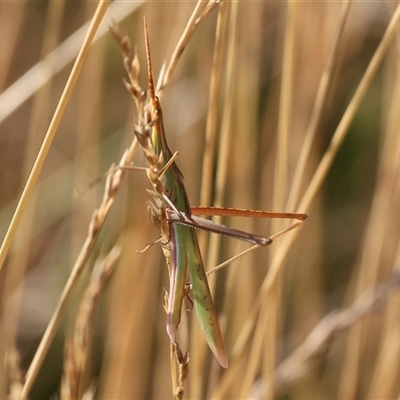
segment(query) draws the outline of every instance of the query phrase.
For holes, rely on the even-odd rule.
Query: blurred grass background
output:
[[[190,347],[191,363],[185,398],[264,398],[266,385],[275,367],[298,347],[329,311],[351,305],[362,293],[388,279],[399,258],[399,71],[399,38],[397,33],[368,89],[321,188],[308,210],[286,208],[321,77],[334,43],[344,2],[276,2],[239,2],[237,6],[226,2],[227,24],[223,31],[220,73],[212,110],[217,117],[216,130],[228,129],[228,141],[220,145],[212,162],[211,203],[220,190],[224,206],[266,210],[307,212],[310,216],[301,229],[279,276],[267,294],[261,286],[284,238],[242,259],[212,277],[216,303],[231,365],[223,371],[212,357],[201,335],[195,335],[196,317],[184,312],[180,331],[182,348]],[[0,277],[0,358],[9,361],[0,363],[0,398],[12,397],[27,368],[87,234],[90,217],[104,195],[102,183],[76,197],[73,192],[107,171],[112,162],[117,162],[133,139],[133,104],[121,81],[125,75],[119,50],[110,33],[105,33],[92,47],[29,204]],[[40,399],[52,397],[59,389],[63,363],[64,339],[73,332],[77,311],[94,262],[118,242],[122,247],[121,257],[97,307],[93,330],[92,353],[80,386],[83,391],[96,381],[97,399],[171,398],[169,343],[165,330],[164,288],[168,289],[167,267],[158,245],[140,255],[136,252],[159,237],[146,212],[149,184],[143,172],[127,173],[84,275],[30,397]],[[305,378],[287,385],[279,395],[288,398],[399,398],[399,330],[397,293],[384,309],[336,336],[323,356],[317,357]],[[205,138],[218,11],[218,6],[197,27],[161,99],[170,149],[181,151],[178,159],[192,204],[201,205],[203,156],[210,144]],[[0,99],[8,87],[91,18],[97,5],[93,2],[0,2],[0,34],[3,43],[0,55]],[[304,194],[337,126],[394,13],[395,2],[351,2],[335,64],[335,72],[300,186],[300,198]],[[2,239],[72,66],[70,62],[57,74],[48,66],[51,80],[0,122],[0,231]],[[193,10],[195,2],[140,2],[119,23],[137,49],[143,72],[145,68],[142,16],[147,17],[155,77],[172,53]],[[229,219],[225,224],[269,236],[280,229],[279,224],[262,221]],[[220,262],[246,248],[241,244],[225,238],[218,247]],[[221,189],[215,186],[219,161],[226,170],[227,186]],[[207,270],[214,266],[205,252],[208,235],[200,232]],[[249,326],[249,341],[237,342]],[[138,153],[134,164],[144,166],[144,158]],[[109,25],[115,17],[111,11],[104,21]],[[227,158],[220,159],[223,150],[227,150]],[[256,325],[246,325],[255,316]],[[144,73],[142,87],[147,87]]]

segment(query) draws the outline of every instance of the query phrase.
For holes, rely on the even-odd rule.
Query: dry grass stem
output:
[[[25,181],[29,175],[37,153],[36,149],[40,146],[40,142],[39,138],[42,131],[45,127],[43,121],[46,115],[46,111],[51,101],[51,82],[35,93],[33,100],[32,110],[29,123],[28,136],[23,168]],[[56,47],[60,37],[61,22],[65,8],[65,2],[58,2],[51,4],[46,20],[45,28],[46,38],[42,44],[40,55],[42,58],[54,48]],[[23,248],[25,239],[34,235],[36,207],[37,201],[37,196],[34,191],[29,200],[30,207],[27,208],[24,214],[24,230],[17,230],[14,240],[14,244]],[[9,262],[8,266],[10,273],[7,277],[8,283],[17,282],[21,281],[26,273],[28,265],[28,255],[29,251],[24,250],[15,252],[9,256]],[[14,311],[15,313],[20,305],[21,290],[15,295]],[[15,320],[9,330],[9,338],[15,337],[16,328],[16,321]]]
[[[351,3],[351,0],[347,0],[342,2],[342,7],[336,35],[335,34],[334,43],[324,71],[321,77],[316,95],[314,104],[311,115],[309,120],[300,154],[298,163],[293,180],[293,184],[290,190],[287,206],[288,210],[296,209],[298,205],[300,196],[301,185],[303,181],[305,172],[306,165],[310,155],[312,145],[315,139],[323,114],[329,92],[332,85],[333,76],[339,60],[339,51],[341,47],[344,30]]]
[[[170,342],[171,354],[171,361],[170,359],[171,366],[172,388],[172,392],[175,400],[180,400],[184,398],[184,384],[186,379],[188,375],[190,358],[187,352],[183,355],[182,351],[177,343]]]
[[[65,350],[64,372],[61,385],[61,400],[70,400],[82,398],[82,391],[87,391],[82,386],[83,374],[86,367],[87,359],[91,349],[93,326],[96,310],[100,297],[104,290],[114,270],[122,250],[118,247],[114,247],[100,263],[94,267],[89,284],[85,291],[76,320],[75,327],[73,334],[70,340],[67,339]]]
[[[398,290],[400,283],[400,274],[397,272],[386,282],[370,291],[364,293],[353,305],[342,311],[335,310],[331,312],[321,320],[317,326],[310,332],[303,344],[298,347],[292,354],[277,367],[269,383],[264,388],[264,392],[262,397],[268,397],[273,393],[276,395],[282,395],[287,391],[287,387],[304,378],[326,354],[332,341],[336,335],[342,331],[351,327],[361,319],[370,314],[382,309],[384,307],[393,291]]]
[[[207,206],[211,204],[212,196],[212,182],[215,165],[215,155],[217,147],[217,140],[219,136],[218,124],[219,120],[219,101],[220,89],[222,85],[222,74],[224,50],[228,19],[228,11],[226,3],[224,1],[220,6],[218,12],[218,17],[216,25],[215,42],[215,49],[213,53],[209,90],[208,108],[205,135],[205,146],[203,158],[200,204]]]
[[[198,0],[195,8],[180,38],[174,51],[170,61],[160,74],[159,80],[157,84],[157,94],[161,96],[167,85],[180,59],[183,52],[191,38],[194,32],[198,25],[205,17],[215,6],[220,3],[216,0],[211,0],[204,6],[205,1],[201,0]]]

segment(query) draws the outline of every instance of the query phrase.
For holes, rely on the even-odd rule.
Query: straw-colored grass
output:
[[[0,2],[0,34],[6,44],[0,53],[0,227],[3,240],[0,276],[0,398],[49,398],[58,392],[64,399],[93,395],[106,399],[172,398],[170,344],[165,328],[164,290],[169,291],[165,259],[157,243],[141,254],[136,253],[160,237],[145,211],[150,185],[145,173],[124,168],[132,163],[145,167],[145,160],[138,150],[133,131],[138,115],[122,81],[125,75],[119,47],[105,27],[115,20],[137,48],[141,70],[140,87],[147,88],[142,17],[147,16],[153,66],[164,117],[171,152],[180,151],[177,159],[192,204],[308,213],[309,217],[302,226],[276,239],[269,248],[256,250],[209,278],[229,358],[229,368],[222,369],[209,351],[189,301],[184,307],[177,337],[183,353],[189,352],[189,371],[182,363],[183,399],[220,398],[386,399],[399,398],[400,344],[398,276],[400,223],[399,38],[400,8],[392,2],[219,2],[149,2],[141,4],[113,3],[104,18],[96,9],[107,3],[81,2]],[[246,248],[244,243],[198,231],[207,270]],[[224,217],[223,224],[270,237],[285,226],[284,222]],[[114,246],[122,249],[112,276],[92,282],[89,275],[97,259],[111,260]],[[96,41],[81,48],[89,19],[102,24]],[[110,169],[106,181],[74,197],[74,192]],[[47,139],[33,173],[31,169],[47,130],[52,140]],[[79,68],[71,68],[80,48]]]

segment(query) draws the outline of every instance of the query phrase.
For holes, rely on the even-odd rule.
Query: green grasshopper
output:
[[[184,184],[183,176],[175,162],[176,155],[172,153],[168,146],[165,133],[160,102],[155,92],[147,28],[145,22],[145,35],[148,72],[149,98],[146,105],[143,109],[142,124],[135,127],[135,134],[149,163],[147,170],[148,177],[153,186],[153,201],[148,203],[148,208],[151,218],[161,234],[161,244],[168,265],[170,285],[166,310],[167,314],[167,331],[172,343],[176,345],[176,334],[180,320],[183,299],[188,295],[186,276],[188,270],[191,282],[193,301],[200,327],[211,350],[222,367],[226,368],[228,364],[227,354],[215,311],[201,255],[195,228],[198,228],[244,240],[257,246],[266,246],[272,243],[272,239],[255,235],[227,227],[193,215]],[[305,214],[279,213],[234,209],[226,209],[206,207],[194,209],[202,215],[232,215],[272,217],[295,219],[302,221],[307,217]],[[135,89],[128,83],[128,88],[132,94]],[[282,232],[282,233],[300,224],[298,223]]]

